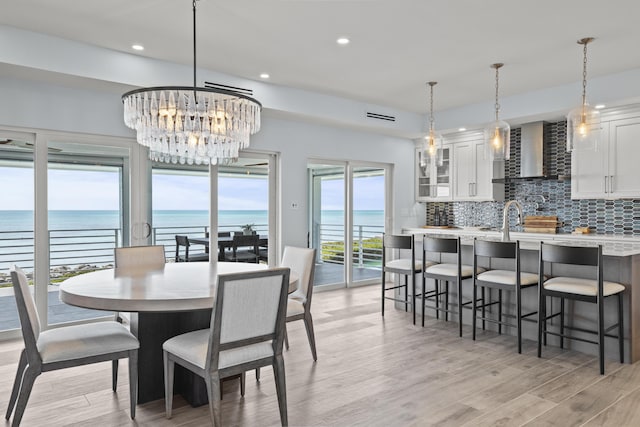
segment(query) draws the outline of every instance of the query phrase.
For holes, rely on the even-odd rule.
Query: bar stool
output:
[[[537,285],[539,281],[539,275],[534,273],[522,272],[520,266],[520,253],[519,242],[499,242],[474,240],[473,266],[477,268],[477,257],[488,257],[490,262],[488,271],[474,274],[473,281],[473,340],[476,340],[476,326],[478,317],[477,308],[477,288],[482,287],[481,319],[485,330],[485,321],[498,324],[498,333],[501,334],[503,325],[514,326],[510,323],[503,321],[503,317],[515,317],[517,333],[518,353],[522,353],[522,320],[534,315],[536,311],[522,314],[522,289]],[[503,291],[515,291],[516,307],[516,316],[504,314],[502,308],[503,299],[502,295]],[[491,269],[491,263],[493,259],[508,259],[514,261],[514,270]],[[498,308],[498,319],[488,318],[486,314],[486,307],[497,304]],[[489,301],[485,301],[485,288],[498,290],[498,302],[491,301],[491,295],[489,292]]]
[[[541,243],[540,252],[540,281],[543,283],[539,290],[538,343],[538,357],[541,357],[543,337],[546,345],[547,333],[560,337],[560,347],[563,348],[564,338],[586,342],[598,345],[600,368],[600,374],[604,375],[604,336],[618,338],[620,363],[624,363],[623,310],[623,295],[625,288],[622,284],[603,280],[603,265],[602,246],[591,247],[560,246]],[[564,307],[565,299],[588,302],[597,305],[597,331],[574,327],[564,326]],[[571,277],[556,277],[543,281],[544,262],[595,267],[595,280]],[[604,305],[606,298],[617,294],[618,310],[618,323],[604,329]],[[546,310],[546,297],[560,297],[560,312],[547,316]],[[599,336],[597,341],[590,340],[565,334],[564,328],[592,334]],[[560,315],[560,333],[547,331],[547,320]],[[618,328],[618,335],[609,335],[608,331]]]
[[[456,313],[449,306],[449,283],[451,282],[457,286],[457,299],[459,330],[459,336],[462,336],[462,307],[471,303],[472,301],[462,302],[462,284],[463,280],[473,277],[473,266],[462,264],[460,246],[460,238],[438,238],[425,236],[423,243],[423,260],[427,260],[427,254],[433,253],[437,253],[439,258],[438,262],[427,267],[423,270],[422,279],[422,305],[425,308],[425,299],[435,299],[435,306],[426,306],[436,311],[436,318],[439,318],[440,311],[444,312],[445,321],[448,321],[448,313]],[[456,254],[456,263],[442,263],[442,254]],[[435,280],[435,290],[426,292],[426,279],[429,278]],[[442,295],[445,297],[444,308],[439,306],[439,300]],[[444,291],[440,291],[440,281],[445,281]],[[422,309],[422,326],[424,326],[424,308]],[[485,270],[479,267],[479,271]]]
[[[416,293],[415,278],[415,274],[421,273],[423,266],[423,261],[415,259],[415,244],[414,235],[397,235],[383,234],[382,264],[382,316],[384,316],[385,302],[386,299],[404,303],[405,307],[405,312],[408,311],[408,306],[412,305],[413,323],[415,326],[415,297]],[[386,273],[390,273],[404,275],[404,283],[396,286],[395,283],[389,283],[394,286],[387,287],[386,277]],[[387,296],[385,292],[393,289],[404,288],[405,292],[405,298],[403,299]],[[397,258],[387,262],[386,252],[388,248],[396,251]],[[411,254],[411,258],[400,258],[400,250],[410,250]],[[412,298],[409,297],[408,288],[408,279],[411,275],[412,287]]]

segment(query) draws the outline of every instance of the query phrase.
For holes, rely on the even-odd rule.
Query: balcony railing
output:
[[[52,283],[60,281],[77,271],[88,271],[112,266],[114,261],[114,248],[122,246],[122,230],[118,228],[105,228],[101,229],[69,229],[49,231],[50,275]],[[0,231],[0,287],[10,285],[10,278],[8,272],[10,265],[16,264],[29,273],[34,269],[34,234],[32,229],[20,231]],[[381,236],[384,230],[384,226],[355,225],[353,229],[353,266],[379,268],[381,264],[382,252]],[[343,227],[339,225],[317,224],[315,228],[316,247],[320,248],[318,261],[330,263],[344,264],[344,236]],[[207,233],[209,226],[194,226],[190,227],[153,227],[151,236],[153,244],[165,245],[167,258],[172,259],[175,252],[175,235],[180,234],[192,237],[201,237]],[[241,225],[219,226],[219,231],[240,231]],[[269,230],[267,224],[259,224],[253,227],[260,234],[266,234]]]

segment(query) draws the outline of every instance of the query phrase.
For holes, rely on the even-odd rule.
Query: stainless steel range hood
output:
[[[544,163],[544,122],[534,122],[521,125],[521,153],[520,178],[546,178],[546,171]]]

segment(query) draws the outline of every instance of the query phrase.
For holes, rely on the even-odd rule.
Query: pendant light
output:
[[[577,41],[577,43],[583,46],[583,70],[582,93],[582,104],[578,107],[570,111],[567,116],[567,151],[571,151],[575,149],[587,149],[596,150],[601,125],[599,112],[588,104],[586,98],[587,70],[587,45],[595,39],[591,37],[587,37]]]
[[[434,130],[433,96],[434,86],[438,83],[432,81],[427,83],[430,89],[430,105],[429,128],[428,134],[425,137],[424,150],[424,154],[423,158],[429,158],[431,162],[436,164],[438,166],[442,166],[443,162],[443,147],[442,149],[443,140],[442,136]]]
[[[489,124],[484,130],[485,152],[486,157],[492,160],[508,160],[510,156],[510,128],[509,124],[499,119],[499,112],[500,108],[499,99],[499,69],[505,65],[502,63],[491,64],[491,68],[495,69],[495,121]]]

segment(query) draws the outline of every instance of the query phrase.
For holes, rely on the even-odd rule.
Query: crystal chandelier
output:
[[[491,160],[508,160],[510,156],[510,128],[509,124],[499,119],[499,112],[500,108],[499,99],[499,69],[505,65],[502,63],[491,64],[491,68],[495,69],[495,121],[489,124],[484,130],[485,152]]]
[[[567,116],[567,151],[571,151],[575,149],[597,149],[597,141],[601,125],[599,112],[588,104],[586,98],[587,70],[587,45],[595,39],[588,37],[577,41],[577,43],[583,45],[583,69],[582,92],[582,104],[578,107],[570,111]]]
[[[193,86],[173,86],[142,88],[125,93],[122,97],[124,108],[124,119],[126,126],[136,130],[138,143],[149,148],[149,158],[153,161],[185,164],[227,164],[237,160],[240,150],[249,147],[250,136],[260,130],[261,104],[253,98],[233,92],[219,89],[197,87],[196,80],[196,0],[193,1]]]
[[[435,131],[434,126],[433,101],[433,88],[438,83],[433,81],[426,84],[430,87],[430,105],[429,128],[428,134],[425,138],[423,159],[429,158],[431,162],[435,162],[438,166],[442,166],[443,162],[443,148],[442,150],[443,139],[441,135]]]

